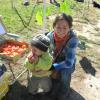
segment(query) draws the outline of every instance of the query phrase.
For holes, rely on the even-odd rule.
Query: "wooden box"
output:
[[[26,52],[27,52],[29,47],[28,48],[28,44],[26,42],[22,42],[13,40],[5,40],[5,42],[1,44],[0,45],[0,56],[7,59],[12,61],[15,62]]]

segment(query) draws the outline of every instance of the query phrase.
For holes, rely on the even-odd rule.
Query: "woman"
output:
[[[71,28],[72,28],[72,21],[73,21],[71,16],[67,15],[64,13],[60,15],[58,15],[55,19],[55,20],[53,24],[53,27],[54,31],[49,33],[48,34],[47,36],[49,37],[51,42],[50,47],[50,52],[54,59],[53,64],[51,69],[53,69],[53,74],[51,75],[53,80],[53,85],[52,94],[54,94],[58,97],[55,97],[59,100],[66,100],[66,99],[68,96],[70,92],[70,85],[71,79],[71,75],[75,68],[75,64],[76,60],[75,56],[76,54],[76,49],[78,44],[78,40],[74,32],[73,32]],[[57,74],[55,73],[59,73],[59,75]],[[55,92],[57,93],[54,93]]]

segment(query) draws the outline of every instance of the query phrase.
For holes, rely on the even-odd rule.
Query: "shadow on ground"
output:
[[[47,95],[41,95],[39,94],[35,96],[33,96],[29,94],[28,95],[27,88],[26,87],[22,85],[17,81],[12,85],[11,85],[9,90],[7,94],[2,100],[53,100],[55,99],[51,98]],[[79,93],[72,89],[71,88],[71,93],[68,99],[69,100],[85,100]]]
[[[85,72],[94,76],[95,76],[96,72],[95,68],[93,67],[90,61],[90,59],[89,61],[87,57],[81,57],[83,58],[79,61],[81,66]]]
[[[83,97],[77,92],[71,88],[71,92],[69,97],[68,100],[85,100],[85,98]]]
[[[9,90],[7,94],[2,100],[22,100],[21,97],[22,99],[22,95],[26,95],[27,93],[27,88],[19,83],[17,80],[14,84],[9,86]]]

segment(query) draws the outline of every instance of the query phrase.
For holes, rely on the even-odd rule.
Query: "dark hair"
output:
[[[34,46],[41,50],[45,52],[47,51],[50,45],[50,39],[46,36],[44,34],[40,34],[35,37],[33,37],[33,38],[30,42],[31,46]]]
[[[65,15],[67,14],[63,13],[59,15],[55,18],[55,20],[53,24],[53,28],[54,28],[58,21],[61,20],[66,20],[64,21],[68,22],[69,26],[70,29],[72,26],[73,19],[72,18],[70,15]]]

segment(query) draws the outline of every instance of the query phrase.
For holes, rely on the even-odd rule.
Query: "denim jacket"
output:
[[[72,67],[75,67],[76,57],[76,50],[78,49],[76,49],[78,45],[78,40],[74,32],[72,30],[69,32],[69,36],[71,36],[71,38],[66,44],[65,48],[63,48],[62,52],[65,56],[65,59],[63,61],[59,62],[56,63],[56,61],[53,65],[56,70],[66,69],[68,72],[72,72],[74,68]],[[53,32],[49,32],[47,35],[50,39],[51,44],[50,45],[50,49],[49,50],[51,55],[53,55],[53,54],[55,50],[56,45],[55,44],[53,34]]]

